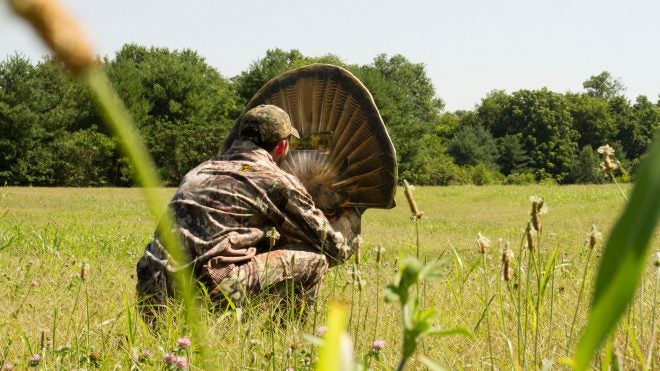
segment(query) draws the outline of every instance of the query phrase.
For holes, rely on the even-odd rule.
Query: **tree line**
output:
[[[317,62],[339,65],[353,72],[372,93],[395,146],[399,163],[399,177],[416,184],[427,185],[552,182],[561,184],[602,182],[606,179],[599,170],[597,148],[604,144],[612,146],[621,165],[616,175],[625,181],[633,179],[638,165],[660,127],[660,101],[653,102],[641,95],[633,103],[623,96],[624,85],[605,71],[584,81],[584,91],[559,93],[547,90],[492,91],[470,110],[446,112],[423,65],[411,62],[401,55],[379,55],[368,65],[350,65],[335,55],[308,57],[295,50],[269,49],[263,58],[252,63],[247,70],[231,78],[223,76],[193,50],[181,51],[127,44],[111,59],[106,57],[98,62],[105,65],[109,78],[130,110],[166,185],[173,186],[195,165],[214,156],[242,108],[257,90],[271,78],[287,70]],[[57,60],[47,57],[35,64],[18,54],[0,61],[0,184],[46,186],[132,186],[131,167],[119,151],[118,144],[106,127],[88,91],[71,77]]]

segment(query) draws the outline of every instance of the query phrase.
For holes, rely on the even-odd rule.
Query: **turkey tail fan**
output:
[[[331,221],[350,213],[357,214],[358,218],[348,218],[353,225],[357,221],[359,230],[359,217],[366,208],[391,208],[395,206],[394,198],[397,180],[397,166],[395,150],[376,105],[368,89],[350,72],[337,66],[325,64],[312,64],[282,74],[270,80],[254,95],[245,108],[244,112],[261,104],[277,105],[288,113],[294,126],[299,131],[301,139],[292,143],[290,154],[282,165],[283,169],[298,177],[312,196],[317,206],[326,213]],[[227,150],[238,136],[238,120],[223,144],[223,151]]]

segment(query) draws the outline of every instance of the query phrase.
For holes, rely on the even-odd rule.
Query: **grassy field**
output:
[[[202,310],[210,361],[221,369],[304,369],[314,362],[318,351],[306,337],[325,323],[326,307],[331,301],[343,303],[348,317],[348,332],[354,344],[354,359],[375,369],[393,369],[399,362],[401,342],[400,306],[383,301],[384,286],[393,281],[402,258],[418,255],[423,263],[447,257],[443,280],[421,283],[417,292],[422,308],[433,307],[440,313],[434,325],[441,328],[463,327],[473,336],[425,337],[417,352],[450,369],[483,369],[540,368],[543,363],[563,369],[562,358],[570,357],[586,315],[591,284],[602,245],[598,244],[590,255],[587,242],[593,225],[606,237],[625,202],[615,186],[534,186],[420,187],[414,192],[424,217],[414,224],[401,190],[397,194],[397,207],[391,210],[368,210],[363,217],[363,242],[360,265],[353,262],[333,269],[327,277],[314,315],[304,325],[293,321],[274,325],[272,301],[255,302],[242,310]],[[48,369],[113,368],[163,369],[163,355],[172,352],[187,356],[190,370],[200,367],[195,342],[188,348],[177,347],[177,339],[190,335],[180,318],[181,307],[174,304],[164,326],[152,333],[135,316],[134,267],[155,228],[138,189],[7,188],[0,189],[0,335],[0,361],[21,369],[28,367],[34,354],[41,358],[32,362]],[[653,260],[660,247],[657,231],[642,288],[613,339],[612,348],[626,369],[640,369],[647,362],[656,367],[660,364],[657,340],[657,269]],[[538,265],[533,265],[521,241],[529,220],[532,195],[543,196],[549,209],[542,217],[543,228],[537,239]],[[502,280],[502,251],[507,242],[515,254],[513,280]],[[555,264],[549,266],[545,291],[541,295],[534,271],[542,276],[554,248],[557,252]],[[478,232],[493,241],[485,256],[485,270],[477,243]],[[602,351],[593,367],[599,368],[610,359],[609,352]],[[376,264],[375,249],[384,248],[382,264]],[[384,350],[371,350],[374,340],[384,340]],[[415,358],[408,363],[410,370],[424,366]],[[175,190],[163,189],[168,196]]]

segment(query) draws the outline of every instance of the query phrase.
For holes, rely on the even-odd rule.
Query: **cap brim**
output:
[[[291,135],[297,138],[298,139],[300,139],[300,135],[298,131],[295,127],[291,126],[291,130],[290,135]]]

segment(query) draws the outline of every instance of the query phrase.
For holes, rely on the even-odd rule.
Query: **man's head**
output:
[[[271,151],[262,145],[273,144],[283,139],[287,139],[291,136],[300,138],[298,131],[292,125],[289,116],[285,111],[278,107],[273,105],[259,105],[244,113],[239,122],[239,137],[244,140],[249,140]]]

